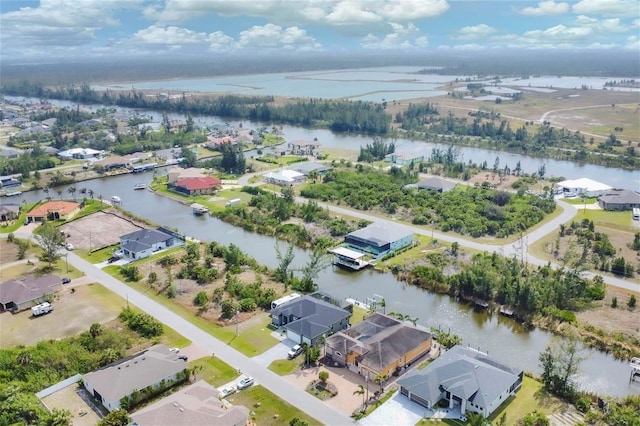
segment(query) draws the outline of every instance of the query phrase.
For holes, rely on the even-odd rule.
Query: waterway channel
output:
[[[352,274],[338,269],[328,268],[321,273],[318,279],[320,289],[338,298],[352,297],[362,301],[376,294],[385,298],[387,312],[395,311],[418,318],[418,323],[428,327],[433,326],[456,333],[462,337],[464,344],[484,351],[506,362],[514,364],[527,371],[539,373],[538,357],[552,338],[551,334],[537,329],[525,330],[515,321],[499,316],[476,311],[471,306],[460,304],[446,296],[432,294],[396,280],[392,274],[367,270]],[[133,186],[139,182],[150,182],[153,176],[151,172],[90,180],[76,184],[77,188],[93,189],[95,198],[101,195],[108,200],[115,194],[122,199],[122,207],[141,217],[146,218],[158,224],[176,228],[183,234],[205,241],[215,241],[226,245],[233,243],[263,264],[274,268],[277,264],[274,247],[277,241],[273,238],[253,233],[225,223],[212,217],[195,217],[188,206],[147,191],[134,191]],[[629,382],[630,369],[626,361],[619,361],[600,351],[587,350],[588,358],[582,363],[579,381],[581,389],[612,396],[623,396],[640,392],[640,384]],[[25,193],[11,202],[33,202],[45,198],[47,194],[39,190]],[[308,252],[296,248],[294,266],[302,266],[308,258]],[[67,194],[66,187],[59,187]]]

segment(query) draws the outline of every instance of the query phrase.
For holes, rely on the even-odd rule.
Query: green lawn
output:
[[[189,366],[196,369],[198,378],[204,380],[213,386],[218,387],[223,385],[233,380],[238,377],[238,373],[236,369],[227,364],[223,361],[216,357],[206,357],[193,361],[189,362]]]
[[[321,423],[300,410],[281,399],[276,395],[258,384],[231,396],[226,400],[235,405],[245,405],[251,412],[251,418],[254,424],[262,426],[273,426],[288,425],[294,418],[298,418],[306,422],[310,425],[321,425]]]
[[[618,229],[633,232],[632,225],[631,211],[618,211],[596,210],[583,210],[578,212],[574,219],[578,221],[587,218],[593,221],[595,225],[607,226]]]
[[[356,419],[360,419],[369,415],[385,402],[391,398],[395,393],[397,389],[388,392],[380,399],[373,404],[372,405],[368,405],[364,413],[359,414]]]
[[[585,198],[577,197],[575,198],[563,198],[562,201],[568,203],[566,204],[579,205],[585,205],[593,204],[597,203],[597,198]]]
[[[287,375],[292,373],[299,367],[300,363],[299,361],[286,359],[280,359],[274,361],[270,364],[268,368],[272,371],[281,376]]]
[[[349,321],[351,325],[352,326],[356,325],[360,323],[364,320],[364,318],[370,314],[366,309],[354,306],[353,309],[353,313]]]

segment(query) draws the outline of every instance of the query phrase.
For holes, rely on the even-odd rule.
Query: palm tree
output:
[[[379,306],[383,308],[383,314],[386,314],[386,302],[384,298],[378,303],[379,305]]]
[[[94,195],[94,191],[91,189],[89,189],[88,192],[90,198],[93,199]]]
[[[365,401],[365,389],[362,385],[358,385],[358,389],[353,392],[353,395],[362,395],[363,401],[363,409],[364,411]]]
[[[103,198],[102,194],[99,194],[98,197],[100,201],[101,206],[102,208],[102,202]]]
[[[16,361],[17,363],[22,366],[26,366],[30,365],[33,360],[32,355],[29,351],[25,349],[26,350],[22,350],[17,354]]]
[[[73,195],[75,201],[76,197],[75,195],[76,191],[76,187],[75,186],[71,186],[68,188],[68,192]]]
[[[56,192],[60,198],[60,200],[62,199],[62,195],[63,191],[60,189],[56,189]]]

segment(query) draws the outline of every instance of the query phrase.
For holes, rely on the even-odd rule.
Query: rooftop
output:
[[[607,203],[630,204],[640,204],[640,193],[633,191],[625,189],[612,189],[602,194],[599,198],[602,202]]]
[[[220,402],[218,391],[202,379],[195,383],[150,405],[130,415],[132,419],[138,426],[197,426],[245,424],[249,416],[249,410],[243,406],[232,406],[228,408]]]
[[[67,201],[49,201],[35,208],[28,213],[28,217],[43,217],[47,216],[51,212],[57,212],[63,216],[68,214],[80,206],[80,203]]]
[[[99,370],[85,374],[82,378],[107,401],[118,401],[125,396],[129,395],[135,390],[139,390],[157,383],[166,378],[173,376],[187,367],[186,362],[177,358],[177,354],[169,350],[167,346],[160,344],[152,347],[132,357],[117,362]]]
[[[413,232],[406,227],[394,224],[380,223],[373,223],[366,227],[355,231],[348,234],[347,237],[353,237],[368,241],[377,244],[379,247],[402,239],[413,234]]]
[[[604,191],[612,189],[612,187],[603,183],[587,178],[581,178],[579,179],[562,181],[557,183],[557,186],[561,187],[572,188],[578,188],[583,189],[589,191]]]
[[[209,189],[217,185],[221,185],[221,180],[217,178],[207,176],[205,177],[195,177],[177,180],[175,184],[176,186],[183,187],[189,190],[196,190]]]
[[[61,278],[55,275],[49,275],[38,277],[31,275],[21,277],[0,283],[0,303],[5,305],[11,301],[17,305],[40,298],[45,294],[53,293],[55,287],[61,284]]]

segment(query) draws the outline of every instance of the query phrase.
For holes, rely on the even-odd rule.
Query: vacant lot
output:
[[[74,383],[44,398],[43,401],[50,409],[56,408],[69,410],[72,414],[72,424],[75,426],[92,426],[98,423],[101,418],[88,402],[89,398],[88,393],[76,383]]]
[[[117,244],[120,236],[129,233],[134,232],[142,228],[130,220],[117,215],[117,214],[108,211],[106,212],[98,212],[64,224],[59,228],[67,234],[67,241],[72,243],[75,248],[86,250],[95,250]]]
[[[32,345],[41,340],[56,339],[78,334],[88,329],[91,323],[104,323],[115,319],[126,302],[118,296],[110,292],[99,284],[89,284],[74,287],[64,286],[61,291],[56,294],[52,303],[54,311],[42,317],[32,317],[30,310],[14,314],[7,312],[0,314],[0,347],[5,348],[17,345]]]

